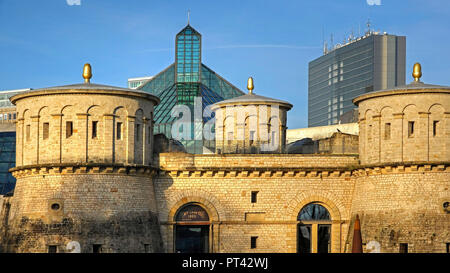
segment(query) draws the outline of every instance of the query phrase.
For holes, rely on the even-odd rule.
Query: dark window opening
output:
[[[98,121],[92,121],[92,138],[97,138]]]
[[[117,122],[116,134],[116,138],[117,140],[121,140],[122,138],[122,124],[121,122]]]
[[[102,245],[100,244],[94,244],[93,247],[93,253],[102,253]]]
[[[408,137],[413,137],[414,135],[414,128],[415,122],[413,121],[409,121],[408,124]]]
[[[73,134],[73,122],[71,121],[67,121],[66,124],[66,138],[68,138],[72,136]]]
[[[140,141],[140,130],[141,132],[140,128],[140,124],[136,124],[136,141]]]
[[[144,253],[151,253],[151,245],[149,244],[144,244]]]
[[[408,244],[406,243],[400,243],[399,249],[399,253],[408,253]]]
[[[446,253],[450,253],[450,243],[446,243]]]
[[[256,236],[252,236],[251,239],[251,249],[253,249],[257,248],[257,241],[258,237]]]
[[[55,245],[49,245],[48,248],[48,253],[57,253],[57,246]]]
[[[61,209],[60,208],[60,205],[57,203],[55,203],[51,205],[51,209],[56,211],[57,210]]]
[[[311,253],[311,237],[312,239],[311,232],[311,225],[299,225],[298,228],[298,243],[297,247],[299,253]]]
[[[440,121],[433,121],[433,136],[436,136],[437,134],[437,129],[439,122]]]
[[[175,251],[178,253],[205,253],[209,252],[209,232],[210,228],[209,221],[209,217],[206,211],[202,207],[195,204],[188,204],[180,209],[175,218],[177,224],[175,227]]]
[[[251,203],[257,203],[257,199],[258,191],[252,191],[251,194]]]
[[[48,139],[49,135],[49,123],[47,122],[45,123],[43,123],[43,139],[45,139],[43,140]]]
[[[320,253],[328,253],[331,251],[330,236],[331,229],[331,225],[318,225],[318,233],[317,252]]]

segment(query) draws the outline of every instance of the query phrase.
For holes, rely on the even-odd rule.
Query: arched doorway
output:
[[[210,220],[207,212],[200,205],[191,203],[181,207],[175,216],[176,225],[175,226],[175,253],[205,253],[209,252],[209,242]]]
[[[331,250],[331,218],[327,209],[323,206],[317,203],[311,203],[302,208],[297,218],[299,222],[297,235],[298,233],[297,251],[301,253],[329,253]]]

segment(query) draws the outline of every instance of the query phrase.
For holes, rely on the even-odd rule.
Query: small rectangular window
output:
[[[31,126],[30,125],[26,125],[26,140],[29,141],[30,139],[30,132]]]
[[[136,124],[136,140],[137,142],[140,141],[140,132],[141,134],[140,124]]]
[[[117,122],[116,131],[116,139],[118,140],[122,139],[122,124],[121,122]]]
[[[415,122],[413,121],[409,121],[408,124],[408,137],[413,137],[414,135],[414,128]]]
[[[66,138],[68,138],[72,136],[73,134],[73,122],[71,121],[67,121],[66,124]]]
[[[16,117],[16,113],[13,113],[13,118],[15,121]]]
[[[49,245],[48,248],[48,253],[57,253],[57,246],[55,245]]]
[[[257,199],[258,191],[252,191],[251,194],[251,203],[257,203]]]
[[[46,122],[44,123],[43,124],[43,137],[44,141],[46,139],[48,139],[49,135],[49,124],[50,123]]]
[[[400,243],[399,249],[399,253],[408,253],[408,244],[406,243]]]
[[[99,121],[92,121],[92,138],[97,138],[98,122]]]
[[[256,236],[252,236],[251,239],[251,249],[253,249],[257,248],[257,241],[258,237]]]
[[[102,253],[102,245],[100,244],[94,244],[93,247],[93,253]]]
[[[439,122],[440,121],[433,121],[433,136],[436,136],[437,134],[437,129]]]
[[[391,123],[385,123],[385,131],[384,138],[385,140],[389,140],[391,137]]]
[[[446,253],[450,253],[450,243],[446,243]]]

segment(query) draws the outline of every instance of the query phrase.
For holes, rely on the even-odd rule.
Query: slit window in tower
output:
[[[117,122],[116,129],[116,138],[117,140],[121,140],[122,138],[122,124],[121,122]]]
[[[385,123],[385,131],[384,138],[385,140],[389,140],[391,137],[391,123]]]
[[[66,124],[66,138],[68,138],[72,136],[73,134],[73,122],[71,121],[67,121]]]
[[[43,140],[48,139],[49,135],[49,123],[47,122],[45,123],[43,123],[43,139],[45,139]]]
[[[30,139],[30,128],[31,126],[30,125],[26,125],[26,140],[29,141]]]
[[[257,241],[258,237],[256,236],[252,236],[251,239],[251,249],[253,249],[257,248]]]
[[[437,134],[437,129],[439,122],[440,121],[435,121],[437,120],[433,121],[433,136],[436,136]]]
[[[136,140],[137,142],[140,141],[140,124],[136,124]]]
[[[97,129],[98,121],[92,121],[92,138],[97,138]]]
[[[414,128],[415,122],[413,121],[409,121],[408,124],[408,137],[414,137]]]
[[[251,203],[257,203],[257,199],[258,191],[252,191],[251,194]]]

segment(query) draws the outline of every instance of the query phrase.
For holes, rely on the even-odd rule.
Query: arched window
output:
[[[299,222],[298,227],[298,252],[303,253],[328,253],[331,249],[330,245],[331,241],[330,239],[331,235],[331,218],[327,209],[323,206],[317,203],[311,203],[302,208],[297,218]]]
[[[331,219],[328,210],[320,204],[312,203],[303,208],[299,214],[298,216],[298,220],[301,221],[308,221],[329,220]]]
[[[210,220],[208,213],[199,204],[187,204],[179,209],[175,216],[176,225],[175,226],[175,252],[180,253],[205,253],[209,252],[209,242]]]

